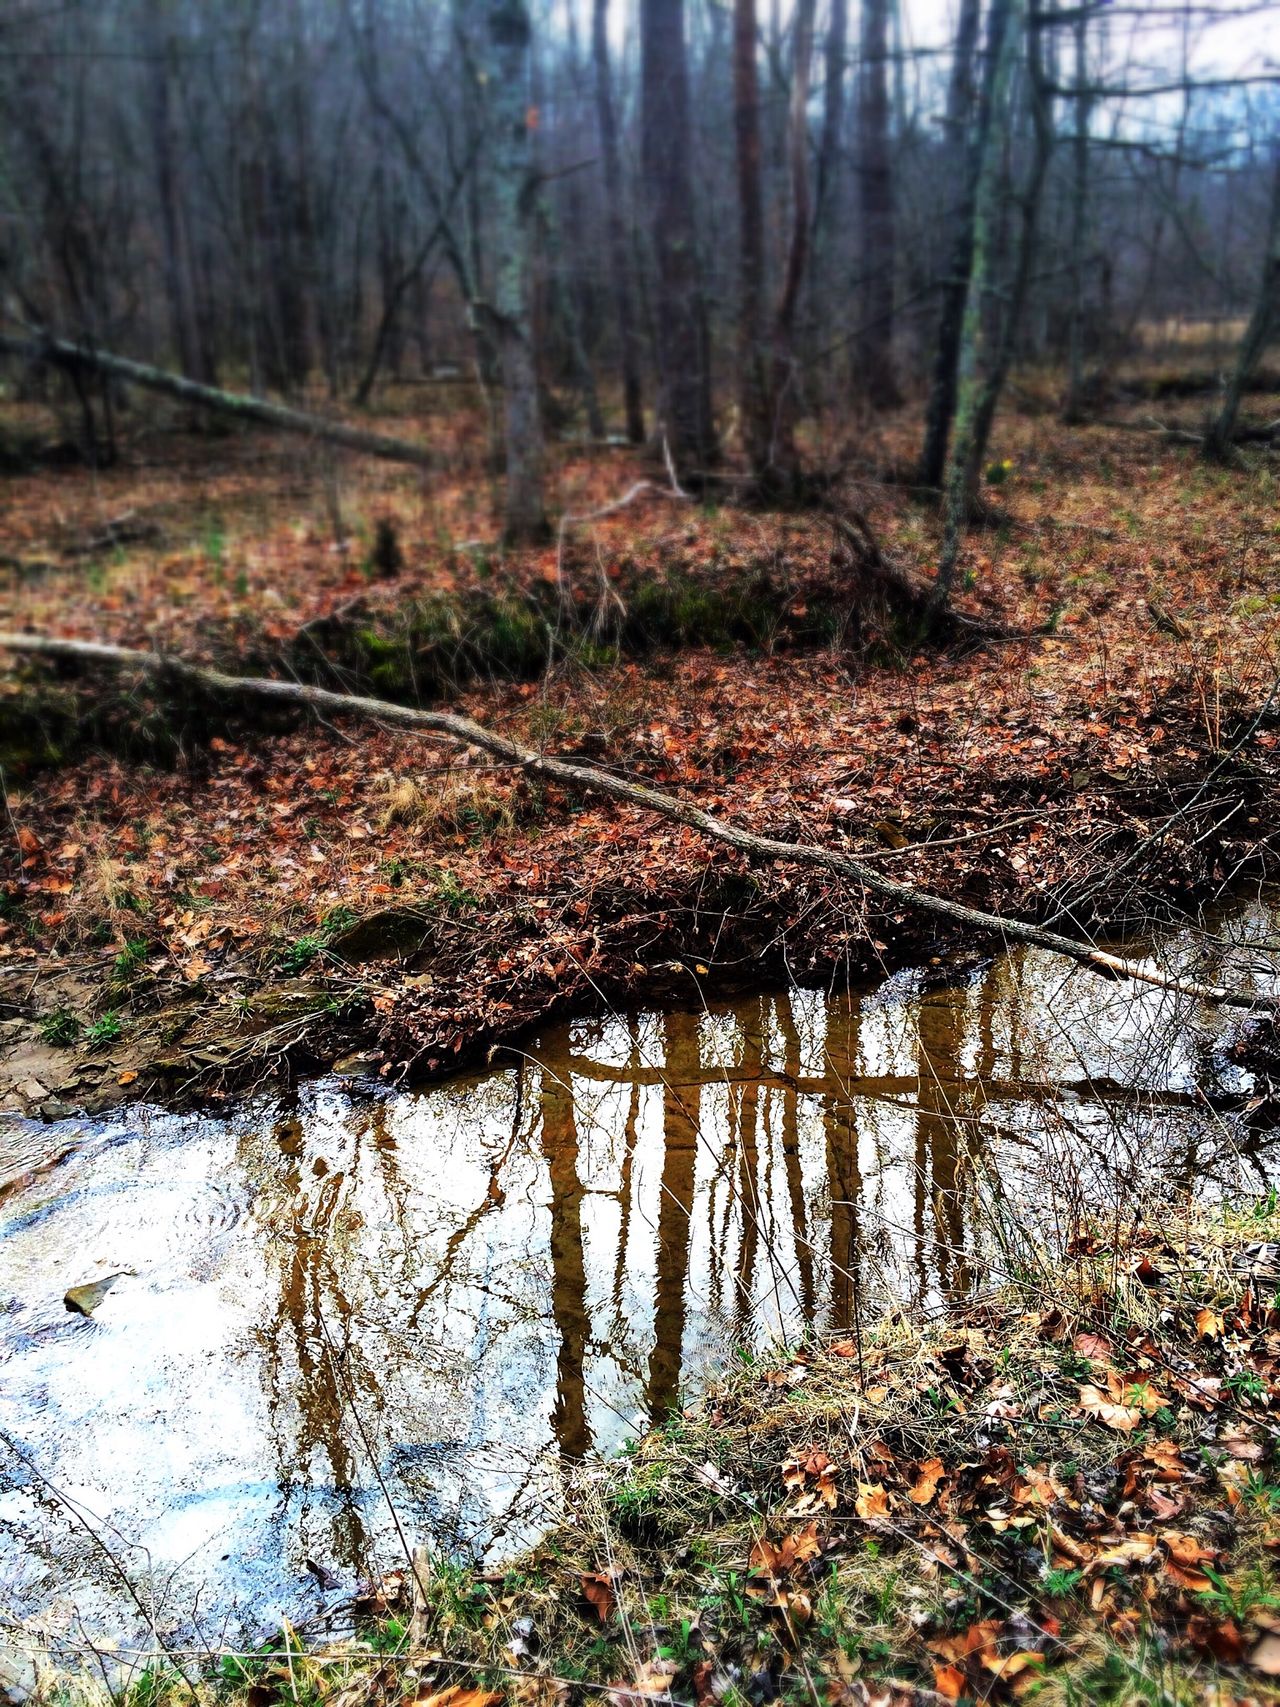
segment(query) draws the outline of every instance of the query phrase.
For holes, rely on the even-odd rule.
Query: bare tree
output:
[[[893,359],[895,272],[895,227],[889,123],[888,72],[888,27],[890,0],[863,0],[858,111],[858,166],[862,237],[862,333],[858,340],[857,363],[861,388],[874,408],[893,406],[899,398]]]
[[[623,179],[616,110],[608,46],[608,0],[593,0],[592,23],[592,52],[595,82],[595,97],[607,203],[606,212],[610,273],[619,338],[627,438],[634,444],[642,443],[645,437],[641,379],[641,357],[631,279],[623,197]]]
[[[1206,457],[1225,461],[1230,455],[1243,393],[1267,344],[1280,324],[1280,142],[1274,146],[1273,180],[1266,242],[1258,290],[1253,310],[1241,341],[1233,369],[1225,388],[1221,406],[1206,435],[1204,449]]]
[[[506,457],[504,536],[508,543],[528,542],[544,536],[547,530],[543,491],[543,445],[532,337],[530,231],[534,187],[531,169],[529,68],[532,32],[525,0],[490,0],[488,15],[493,137],[492,183],[495,260],[492,302],[481,305],[499,350],[502,372]]]
[[[709,330],[700,279],[694,211],[689,87],[685,45],[683,0],[641,0],[642,157],[650,236],[657,274],[654,314],[659,388],[659,424],[679,468],[695,469],[715,461],[718,446],[712,416]]]

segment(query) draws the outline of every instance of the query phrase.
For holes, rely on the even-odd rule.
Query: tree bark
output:
[[[863,315],[864,332],[858,341],[857,368],[869,404],[878,409],[895,406],[899,398],[892,351],[896,260],[892,165],[889,133],[888,66],[888,0],[862,0],[861,63],[858,109],[859,157],[858,163],[862,237]]]
[[[989,82],[994,60],[990,57],[981,100],[975,119],[974,71],[981,0],[962,0],[947,105],[947,134],[950,147],[963,160],[956,185],[957,203],[950,220],[951,232],[947,271],[941,283],[941,300],[933,371],[927,409],[925,435],[918,476],[921,485],[940,489],[945,471],[950,432],[955,410],[958,359],[973,256],[973,220],[978,172],[989,122]]]
[[[794,13],[794,41],[788,123],[788,145],[791,188],[791,231],[783,283],[774,320],[770,391],[771,436],[769,461],[775,477],[784,487],[794,485],[798,472],[798,458],[794,441],[794,422],[798,412],[797,379],[794,351],[796,313],[809,256],[811,223],[808,165],[809,142],[808,107],[815,9],[815,0],[797,0]]]
[[[301,435],[375,457],[429,469],[437,466],[437,458],[423,446],[350,426],[252,396],[224,391],[111,353],[50,336],[20,338],[0,333],[0,353],[44,362],[74,374],[86,371],[144,388],[241,421],[251,421],[274,430]]]
[[[659,426],[679,471],[695,470],[714,462],[718,454],[711,403],[709,332],[699,273],[693,200],[691,112],[684,32],[684,0],[641,0],[642,164],[650,234],[656,265],[655,325],[659,378]]]
[[[1221,408],[1205,436],[1204,455],[1211,460],[1225,461],[1230,459],[1241,400],[1246,386],[1280,319],[1280,145],[1278,141],[1275,152],[1275,164],[1266,247],[1258,296],[1225,391]]]
[[[759,481],[768,467],[771,436],[768,373],[764,341],[765,247],[759,88],[757,56],[758,22],[756,0],[735,0],[733,14],[733,98],[739,213],[739,403],[744,447],[753,476]]]
[[[495,136],[493,152],[493,202],[496,257],[492,305],[486,311],[493,324],[501,361],[504,414],[505,462],[504,538],[510,545],[545,539],[548,530],[543,497],[543,444],[532,336],[530,240],[534,193],[531,154],[529,79],[532,32],[525,0],[490,0],[488,15],[492,117]]]
[[[1082,7],[1074,23],[1076,97],[1072,149],[1071,221],[1070,232],[1071,305],[1068,333],[1068,382],[1062,417],[1067,424],[1080,422],[1084,411],[1085,373],[1085,254],[1088,219],[1088,185],[1090,98],[1088,94],[1087,34],[1089,15]]]
[[[950,598],[965,520],[969,509],[975,445],[979,435],[979,412],[983,397],[984,336],[987,329],[987,295],[993,285],[993,247],[999,215],[1000,159],[1003,142],[1003,121],[1007,111],[1022,17],[1022,0],[994,0],[990,19],[992,71],[983,125],[982,147],[974,202],[972,253],[957,365],[955,434],[945,474],[943,544],[935,585],[936,603],[944,608]]]
[[[631,285],[627,236],[623,215],[623,177],[608,47],[608,0],[593,0],[592,47],[597,119],[600,136],[607,205],[607,234],[611,282],[618,327],[627,439],[634,444],[642,444],[645,436],[641,381],[641,361],[636,312]]]
[[[140,670],[149,675],[183,681],[203,692],[234,701],[257,700],[295,705],[330,714],[353,716],[405,729],[426,731],[488,753],[502,762],[568,788],[654,812],[753,859],[797,864],[832,872],[901,907],[924,912],[1004,940],[1042,948],[1113,977],[1120,977],[1235,1010],[1280,1013],[1280,997],[1249,995],[1225,986],[1177,978],[1144,961],[1135,961],[1026,921],[991,914],[920,889],[848,854],[810,843],[788,841],[751,832],[686,801],[611,772],[528,748],[463,716],[337,692],[282,679],[232,675],[170,655],[92,642],[0,631],[0,649],[71,662]]]

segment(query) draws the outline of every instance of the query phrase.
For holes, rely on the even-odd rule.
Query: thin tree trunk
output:
[[[600,135],[607,206],[606,216],[611,282],[618,327],[627,439],[634,444],[643,443],[645,436],[641,380],[641,349],[631,283],[626,230],[623,215],[623,177],[608,47],[608,0],[593,0],[592,44],[597,120]]]
[[[712,463],[718,455],[711,404],[709,334],[699,274],[693,201],[691,112],[685,44],[683,0],[641,0],[642,161],[648,218],[657,276],[655,313],[659,382],[659,424],[678,469],[695,469]]]
[[[962,0],[947,106],[947,134],[949,146],[963,161],[957,184],[958,200],[951,218],[951,235],[947,269],[941,284],[941,300],[934,365],[926,416],[926,427],[918,477],[921,484],[936,489],[942,484],[956,399],[957,367],[973,254],[973,221],[978,171],[989,123],[989,85],[995,57],[988,59],[988,71],[976,119],[974,113],[974,70],[981,0]]]
[[[815,0],[797,0],[794,15],[794,43],[788,129],[788,143],[791,189],[791,231],[784,277],[774,321],[770,387],[770,465],[784,486],[793,486],[798,474],[798,458],[794,441],[794,424],[798,411],[797,378],[794,351],[796,313],[809,256],[811,232],[811,211],[808,171],[808,107],[815,9]]]
[[[814,215],[815,245],[820,253],[828,239],[835,210],[838,206],[843,164],[846,62],[847,58],[848,0],[832,0],[825,45],[823,115],[815,177]]]
[[[983,393],[982,377],[987,296],[993,282],[993,248],[1000,211],[998,206],[1004,121],[1007,112],[1022,18],[1022,0],[993,0],[990,22],[991,77],[982,126],[982,145],[974,199],[972,253],[957,365],[955,434],[945,475],[943,544],[935,586],[936,603],[944,607],[950,598],[965,520],[969,509],[973,447],[977,439],[978,412]]]
[[[543,539],[547,531],[543,492],[543,443],[532,338],[530,237],[533,194],[530,121],[529,78],[532,32],[525,0],[489,0],[488,27],[491,68],[490,89],[494,134],[492,191],[496,250],[492,306],[486,311],[495,331],[501,362],[504,411],[505,463],[504,537],[509,544]]]
[[[1044,73],[1041,51],[1041,25],[1032,17],[1027,26],[1027,94],[1033,133],[1031,168],[1019,199],[1021,226],[1014,274],[1004,294],[1002,313],[994,318],[994,348],[982,371],[982,378],[967,444],[964,448],[966,506],[971,508],[975,501],[980,471],[987,449],[997,407],[1014,357],[1036,257],[1040,208],[1054,141],[1051,96]],[[956,454],[961,455],[961,434],[957,429]]]
[[[1078,422],[1083,416],[1085,384],[1085,256],[1088,216],[1089,123],[1091,102],[1087,91],[1088,79],[1087,46],[1088,13],[1081,7],[1074,24],[1076,85],[1072,166],[1070,242],[1071,300],[1068,334],[1068,381],[1062,419],[1069,424]]]
[[[253,396],[224,391],[111,353],[52,337],[20,338],[0,333],[0,353],[42,361],[75,374],[90,371],[110,380],[123,381],[241,421],[251,421],[274,430],[297,434],[376,457],[426,468],[435,467],[437,459],[424,446],[355,428]]]
[[[888,0],[862,0],[861,67],[858,109],[859,155],[858,163],[862,235],[863,313],[864,332],[858,343],[858,372],[864,392],[873,408],[893,407],[900,399],[893,363],[894,292],[896,263],[892,165],[889,130],[888,71]]]
[[[1240,345],[1235,365],[1225,391],[1221,408],[1206,435],[1203,452],[1207,458],[1221,461],[1229,458],[1242,396],[1258,362],[1280,319],[1280,143],[1277,144],[1267,240],[1259,289],[1253,312]]]
[[[1134,961],[1027,921],[994,915],[926,891],[909,882],[890,877],[866,861],[817,844],[793,842],[749,831],[687,801],[602,769],[528,748],[463,716],[331,691],[284,679],[235,676],[170,655],[96,643],[0,631],[0,649],[111,668],[138,669],[154,677],[168,677],[224,699],[293,705],[327,713],[354,716],[401,728],[427,731],[486,752],[506,764],[572,789],[650,811],[756,860],[787,862],[828,871],[910,911],[922,911],[1005,941],[1040,947],[1098,971],[1240,1011],[1280,1013],[1280,997],[1194,981],[1161,972],[1150,960]]]
[[[770,436],[768,378],[763,325],[765,281],[765,261],[759,87],[757,52],[758,25],[756,0],[733,0],[733,98],[739,209],[739,401],[744,449],[754,478],[761,479],[768,468]]]
[[[210,377],[203,370],[201,341],[197,329],[188,259],[182,237],[172,118],[170,45],[159,0],[149,0],[145,23],[150,64],[148,68],[149,126],[163,253],[163,267],[173,350],[183,371],[204,380]]]

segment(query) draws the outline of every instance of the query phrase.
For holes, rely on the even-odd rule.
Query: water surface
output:
[[[392,1505],[406,1533],[463,1556],[503,1557],[556,1516],[562,1459],[607,1449],[686,1400],[731,1345],[847,1328],[896,1300],[934,1310],[999,1276],[992,1221],[1051,1239],[1067,1233],[1082,1209],[1168,1203],[1189,1190],[1257,1193],[1276,1177],[1270,1110],[1227,1056],[1224,1021],[1158,991],[1105,982],[1051,957],[1020,950],[946,989],[906,973],[860,995],[791,991],[685,1013],[574,1023],[488,1073],[393,1097],[327,1080],[217,1119],[138,1109],[103,1123],[11,1124],[0,1136],[0,1460],[0,1606],[17,1615],[74,1604],[90,1630],[137,1633],[118,1569],[141,1587],[160,1628],[187,1642],[258,1633],[281,1615],[304,1619],[326,1600],[308,1559],[345,1584],[400,1557]],[[91,1319],[64,1309],[66,1288],[121,1273]],[[1256,906],[1236,912],[1236,932],[1264,942],[1272,920]],[[1235,951],[1232,976],[1271,976],[1259,948]]]

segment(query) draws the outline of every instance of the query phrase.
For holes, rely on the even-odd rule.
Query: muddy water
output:
[[[1163,1202],[1188,1189],[1257,1193],[1275,1177],[1270,1108],[1226,1057],[1222,1022],[1163,994],[1105,982],[1038,954],[1014,953],[951,988],[925,990],[915,974],[852,997],[795,991],[684,1014],[611,1018],[554,1031],[498,1071],[395,1097],[329,1080],[215,1120],[136,1109],[109,1123],[36,1127],[16,1121],[0,1134],[0,1607],[15,1615],[76,1605],[88,1628],[129,1636],[140,1621],[119,1580],[127,1573],[163,1630],[186,1642],[259,1632],[282,1614],[305,1619],[333,1597],[307,1569],[309,1559],[343,1585],[400,1557],[391,1506],[411,1539],[430,1534],[444,1551],[502,1557],[554,1518],[562,1457],[607,1449],[682,1401],[731,1344],[847,1326],[895,1299],[932,1309],[1000,1275],[993,1227],[1055,1236],[1084,1205],[1126,1213],[1140,1190]],[[63,1307],[67,1288],[120,1275],[90,1318]],[[1247,907],[1234,918],[1238,934],[1264,938],[1274,921]],[[1232,975],[1262,976],[1268,957],[1241,950]]]

